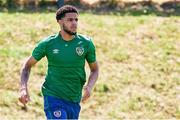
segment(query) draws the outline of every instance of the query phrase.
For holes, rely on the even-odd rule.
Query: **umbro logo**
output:
[[[58,49],[54,49],[53,52],[53,54],[58,54],[59,52],[59,50]]]
[[[78,44],[81,44],[82,42],[83,41],[79,41]]]

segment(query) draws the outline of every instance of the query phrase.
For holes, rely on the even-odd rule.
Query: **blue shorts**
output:
[[[79,103],[77,103],[66,101],[56,97],[50,96],[44,96],[44,109],[47,119],[78,119],[80,110],[81,108]]]

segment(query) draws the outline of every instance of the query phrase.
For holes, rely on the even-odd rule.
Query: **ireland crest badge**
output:
[[[83,55],[84,51],[84,48],[82,47],[76,47],[76,52],[79,56]]]

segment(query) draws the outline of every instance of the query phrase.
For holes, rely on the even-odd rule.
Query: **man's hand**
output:
[[[25,88],[21,89],[20,90],[20,94],[19,101],[25,106],[30,100],[29,94],[27,89]]]
[[[84,102],[90,97],[92,89],[98,77],[99,72],[98,67],[98,66],[97,62],[92,62],[94,63],[89,63],[89,66],[91,71],[88,81],[87,86],[84,87],[84,94],[81,101]]]
[[[84,94],[81,100],[83,103],[90,97],[92,88],[88,86],[85,86],[84,89]]]

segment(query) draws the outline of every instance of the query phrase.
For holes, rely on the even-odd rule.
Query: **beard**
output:
[[[63,23],[63,29],[67,34],[72,35],[76,35],[77,32],[71,32],[71,31],[67,29],[67,28]]]

